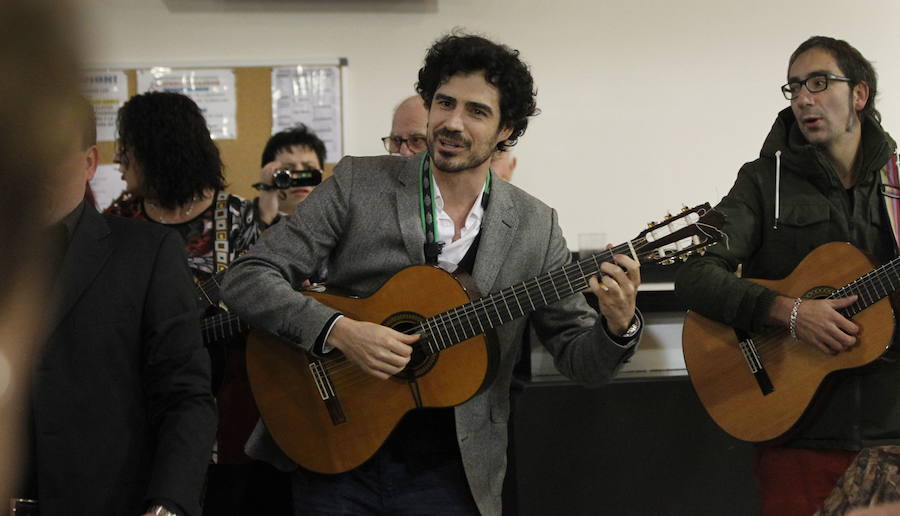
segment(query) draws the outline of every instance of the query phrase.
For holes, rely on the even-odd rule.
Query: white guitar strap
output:
[[[215,242],[214,247],[215,269],[216,273],[223,271],[228,267],[230,260],[229,238],[228,237],[230,230],[228,222],[228,202],[229,194],[223,190],[217,193],[215,203],[214,220]]]

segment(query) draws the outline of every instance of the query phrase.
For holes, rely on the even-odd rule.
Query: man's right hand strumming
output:
[[[384,326],[368,322],[358,321],[342,316],[334,325],[327,339],[327,344],[340,350],[350,360],[367,373],[381,379],[386,379],[402,370],[408,363],[412,354],[412,344],[420,339],[420,335],[407,335]]]

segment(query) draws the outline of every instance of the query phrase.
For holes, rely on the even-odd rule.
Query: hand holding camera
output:
[[[268,191],[277,189],[281,190],[298,187],[309,186],[316,186],[322,182],[322,172],[316,169],[300,170],[292,170],[285,168],[281,168],[277,162],[273,162],[262,168],[263,181],[252,185],[256,189],[262,191]],[[273,165],[278,166],[273,169]]]
[[[314,169],[301,169],[297,170],[278,161],[271,161],[260,170],[260,182],[251,185],[260,192],[258,201],[259,215],[263,222],[270,224],[280,212],[290,213],[296,204],[304,199],[309,192],[322,181],[322,171]]]
[[[272,183],[272,179],[275,171],[284,168],[280,162],[276,161],[272,161],[265,165],[260,172],[260,182],[251,186],[261,191],[258,200],[258,207],[260,219],[267,224],[271,224],[278,214],[279,201],[278,196],[278,190],[268,187]],[[267,189],[261,189],[257,187],[261,184],[267,185]]]

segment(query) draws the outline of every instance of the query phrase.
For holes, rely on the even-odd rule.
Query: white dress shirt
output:
[[[453,241],[455,226],[453,220],[444,210],[444,202],[438,186],[435,181],[434,186],[434,199],[437,216],[437,231],[436,240],[445,243],[438,258],[438,266],[449,272],[453,272],[470,248],[474,240],[480,232],[481,224],[484,214],[482,203],[484,189],[479,195],[466,218],[460,233],[460,239]]]

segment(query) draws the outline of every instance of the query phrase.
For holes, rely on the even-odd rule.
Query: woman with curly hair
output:
[[[284,493],[279,495],[273,487],[252,491],[247,485],[251,476],[263,478],[274,487],[279,481],[272,472],[259,471],[259,464],[251,465],[242,448],[258,416],[249,388],[244,360],[244,335],[228,336],[232,328],[239,328],[219,306],[218,283],[223,270],[254,243],[267,225],[260,220],[252,202],[226,192],[220,153],[209,132],[205,118],[196,103],[187,96],[166,92],[151,92],[133,96],[118,112],[118,147],[116,159],[126,184],[126,191],[106,212],[165,225],[177,231],[184,239],[189,268],[199,286],[198,295],[206,306],[203,328],[214,326],[223,331],[205,331],[204,338],[212,359],[214,391],[217,397],[219,420],[217,443],[217,468],[211,469],[205,514],[243,514],[242,505],[274,502],[278,498],[287,499],[287,480],[282,480]],[[275,515],[278,509],[266,512]]]
[[[118,148],[116,159],[126,184],[126,194],[115,202],[107,211],[118,215],[137,218],[166,225],[178,231],[184,238],[190,267],[197,281],[207,280],[214,273],[225,268],[232,259],[248,248],[258,238],[261,227],[256,221],[252,204],[237,196],[224,193],[223,166],[218,149],[211,137],[201,110],[189,97],[177,93],[151,92],[132,97],[118,112]],[[227,237],[216,243],[215,215],[217,200],[226,208]],[[216,247],[227,252],[215,253]]]

